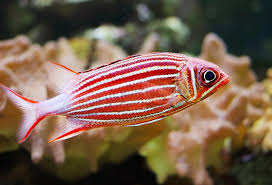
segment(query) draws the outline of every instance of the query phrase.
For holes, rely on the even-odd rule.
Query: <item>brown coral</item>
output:
[[[59,125],[67,120],[62,116],[46,119],[33,130],[29,139],[25,145],[30,152],[33,162],[40,162],[41,167],[47,170],[52,171],[63,178],[70,179],[78,178],[90,172],[98,170],[98,159],[102,157],[104,161],[118,162],[124,159],[130,154],[134,152],[144,143],[159,134],[164,127],[164,123],[157,126],[152,125],[134,129],[121,127],[91,130],[80,136],[72,139],[48,144],[47,140]],[[65,81],[66,76],[65,72],[61,73],[52,66],[45,65],[48,61],[56,61],[76,71],[83,71],[88,64],[87,58],[83,59],[79,59],[70,45],[69,41],[63,38],[55,42],[49,42],[43,47],[37,45],[33,45],[25,36],[21,36],[12,40],[4,41],[0,43],[0,55],[2,58],[0,68],[2,77],[0,82],[12,88],[20,93],[24,96],[36,100],[41,100],[55,96],[58,93],[52,88],[57,81]],[[15,131],[19,125],[21,114],[7,99],[3,94],[0,104],[2,109],[0,118],[1,126],[1,131],[4,135],[0,142],[3,146],[1,151],[17,147],[15,136]],[[111,44],[101,41],[96,41],[94,52],[89,54],[93,56],[92,66],[104,64],[111,61],[125,57],[127,54],[120,48]],[[65,166],[74,160],[74,170]],[[146,52],[152,47],[153,41],[141,52]],[[82,172],[78,176],[75,172],[80,167]],[[62,165],[56,169],[52,162]],[[155,41],[153,35],[150,39]],[[121,155],[116,155],[122,150]],[[142,135],[138,139],[136,135]],[[51,155],[54,160],[50,160]],[[9,144],[12,140],[13,145]],[[79,40],[73,40],[73,43]]]
[[[26,37],[22,36],[19,36],[12,40],[4,41],[0,43],[0,51],[1,61],[0,66],[2,79],[1,77],[0,83],[4,84],[19,92],[24,96],[30,98],[38,100],[43,100],[47,98],[47,93],[46,84],[47,74],[45,69],[43,65],[45,57],[42,53],[42,48],[37,45],[32,45]],[[10,136],[13,140],[14,146],[16,141],[15,136],[15,131],[18,126],[20,118],[20,114],[18,110],[12,105],[8,102],[6,105],[6,97],[2,94],[1,108],[3,109],[0,120],[1,124],[1,134],[6,137],[10,138]]]
[[[271,105],[260,118],[256,120],[248,132],[249,144],[253,149],[261,149],[265,151],[272,150],[272,145],[271,141],[272,135],[272,126],[271,128],[272,122],[272,114]],[[267,94],[270,98],[270,102],[271,101],[272,93],[272,71],[270,67],[267,72],[267,78],[261,83],[265,86]],[[256,93],[256,96],[258,96],[258,93]]]
[[[200,57],[204,59],[215,63],[218,65],[231,76],[231,84],[227,87],[204,101],[180,113],[174,114],[174,126],[179,131],[173,131],[169,133],[168,142],[169,154],[176,167],[177,173],[182,176],[188,176],[192,178],[195,184],[200,185],[209,185],[213,183],[205,169],[207,165],[211,165],[217,168],[221,167],[223,162],[221,153],[226,150],[225,141],[226,138],[232,138],[233,147],[240,147],[245,141],[246,132],[249,126],[264,113],[265,109],[269,106],[269,100],[262,85],[256,82],[256,76],[250,68],[250,58],[245,56],[238,57],[228,54],[222,40],[214,34],[208,34],[204,40]]]
[[[205,168],[210,165],[216,168],[221,168],[227,153],[231,151],[230,140],[235,148],[239,147],[244,144],[248,127],[262,115],[269,105],[269,99],[262,84],[256,82],[255,74],[250,69],[250,61],[248,57],[238,57],[228,54],[223,41],[214,34],[209,34],[204,40],[201,57],[217,64],[225,71],[230,74],[232,81],[231,85],[208,99],[176,115],[171,119],[162,120],[159,124],[154,124],[133,128],[118,127],[95,129],[87,132],[78,137],[59,142],[48,144],[47,141],[58,125],[66,121],[64,117],[57,117],[45,120],[35,128],[26,146],[30,150],[33,161],[40,162],[41,167],[66,179],[75,179],[97,170],[100,162],[119,162],[138,150],[145,144],[157,136],[161,137],[158,143],[163,143],[166,147],[159,150],[149,150],[151,157],[162,150],[168,154],[163,154],[170,162],[164,164],[173,165],[169,173],[159,169],[163,174],[160,183],[170,174],[176,173],[181,176],[187,176],[193,179],[195,185],[210,185],[212,182]],[[76,55],[69,42],[65,39],[48,43],[44,46],[34,45],[25,37],[20,36],[12,40],[0,42],[0,82],[16,90],[24,96],[38,100],[42,100],[56,95],[55,89],[50,88],[56,79],[63,81],[65,74],[61,75],[52,68],[48,68],[44,65],[47,60],[56,61],[77,71],[81,71],[89,65],[96,66],[127,56],[126,52],[119,47],[99,40],[94,43],[93,48],[88,55],[84,54],[80,58]],[[0,96],[0,123],[0,145],[2,151],[16,148],[15,137],[15,131],[19,124],[20,113],[4,96]],[[144,53],[155,50],[158,40],[158,35],[150,34],[139,52]],[[89,48],[88,41],[84,40],[85,46]],[[67,168],[72,161],[74,168]],[[57,169],[52,163],[61,164]],[[266,126],[264,130],[261,132],[266,132],[270,129]],[[149,155],[147,151],[141,153],[145,156]],[[163,132],[165,137],[158,136]],[[81,173],[73,173],[81,169]],[[270,115],[268,110],[266,115]]]
[[[19,36],[14,39],[1,42],[0,45],[0,51],[1,61],[0,65],[2,77],[0,83],[4,84],[15,90],[24,96],[36,100],[44,100],[48,98],[48,77],[55,76],[54,72],[50,71],[48,72],[44,64],[49,60],[59,61],[79,70],[83,70],[84,63],[79,61],[73,53],[66,40],[62,39],[56,43],[51,42],[44,47],[33,44],[24,36]],[[21,116],[18,110],[9,102],[7,103],[6,96],[2,94],[0,106],[2,110],[0,119],[1,125],[1,130],[2,134],[9,138],[12,137],[14,145],[16,145],[15,132],[19,126],[19,121]],[[25,145],[31,152],[32,160],[37,162],[42,158],[45,148],[47,142],[44,140],[45,134],[44,124],[46,124],[47,120],[45,120],[35,128],[30,138],[30,144]],[[53,153],[56,163],[65,160],[59,154],[65,152],[58,152],[58,156]],[[60,150],[60,142],[56,148],[52,151]],[[54,145],[50,145],[50,147],[54,147]]]

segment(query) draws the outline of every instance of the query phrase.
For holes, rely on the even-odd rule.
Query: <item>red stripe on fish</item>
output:
[[[151,100],[154,99],[153,103],[157,103],[156,101],[160,101],[159,97],[160,98],[166,97],[170,95],[175,91],[175,87],[174,86],[170,87],[166,86],[161,86],[165,88],[150,90],[149,90],[145,93],[138,92],[139,90],[139,86],[138,88],[133,90],[133,85],[128,92],[130,92],[130,94],[126,93],[119,93],[121,95],[117,97],[115,96],[117,93],[112,92],[110,92],[114,94],[107,94],[103,96],[103,94],[99,96],[96,96],[96,99],[91,99],[85,103],[83,106],[77,107],[69,111],[69,115],[78,114],[82,112],[86,113],[90,113],[88,111],[84,111],[84,109],[88,108],[92,110],[93,112],[93,107],[98,106],[112,104],[119,104],[123,103],[125,104],[123,106],[127,107],[127,109],[132,109],[131,105],[126,105],[125,102],[129,102],[133,101],[138,103],[136,104],[139,106],[145,107],[149,105],[151,103],[147,103]],[[159,94],[158,91],[162,91]],[[136,103],[132,104],[134,106],[135,104]],[[118,106],[122,106],[123,105],[118,105]],[[77,105],[79,104],[74,104]]]
[[[82,82],[78,84],[79,88],[72,92],[74,93],[82,91],[83,89],[91,85],[93,85],[101,81],[101,80],[110,79],[114,77],[122,76],[122,75],[137,71],[141,72],[141,70],[153,67],[154,68],[157,66],[163,67],[170,66],[174,67],[174,66],[178,67],[178,63],[176,62],[171,61],[170,59],[165,58],[159,59],[162,60],[162,61],[158,61],[156,57],[155,59],[143,60],[136,61],[130,65],[127,65],[126,67],[123,65],[118,68],[113,68],[106,70],[108,71],[103,71],[103,75],[99,75],[102,73],[97,73],[94,80],[92,77],[88,78],[85,78]],[[82,93],[80,93],[76,95],[81,97]],[[96,77],[99,76],[98,78]]]
[[[105,92],[107,94],[112,92],[109,91],[115,91],[115,93],[121,92],[129,90],[128,88],[133,88],[133,86],[139,86],[146,87],[142,85],[144,84],[148,84],[149,83],[154,85],[157,84],[159,85],[165,81],[169,84],[174,77],[169,75],[177,73],[177,70],[158,70],[156,71],[151,71],[126,77],[109,82],[103,83],[92,88],[87,87],[83,92],[73,98],[73,99],[76,103],[80,103],[83,101],[77,101],[77,100],[85,98],[91,99],[97,97],[95,96],[99,96],[100,92]],[[149,78],[147,77],[154,77],[158,76],[158,79],[152,78],[147,79]],[[111,86],[113,90],[108,90],[106,89],[110,89]],[[123,86],[119,84],[128,84]]]
[[[182,110],[204,99],[228,83],[229,78],[218,66],[203,60],[179,54],[171,53],[150,53],[152,54],[138,55],[128,57],[97,68],[78,73],[58,64],[55,65],[71,72],[71,79],[62,90],[60,95],[45,101],[38,102],[27,99],[2,86],[0,86],[17,105],[25,111],[26,118],[21,127],[19,138],[24,141],[38,122],[46,116],[55,115],[63,115],[67,117],[68,122],[58,130],[51,141],[65,139],[76,135],[84,131],[92,128],[113,126],[120,125],[140,125],[146,122],[149,123]],[[207,71],[211,71],[209,75],[215,75],[210,84],[211,76],[207,80],[204,74],[208,74]],[[35,116],[31,118],[31,115]]]

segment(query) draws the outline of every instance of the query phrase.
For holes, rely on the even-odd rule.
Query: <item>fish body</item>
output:
[[[24,141],[39,121],[48,116],[59,115],[66,116],[68,122],[63,125],[51,141],[55,141],[68,138],[90,129],[99,127],[120,126],[136,126],[156,121],[182,110],[208,97],[229,82],[229,77],[216,65],[203,60],[175,53],[152,53],[143,55],[136,55],[125,58],[97,68],[78,73],[58,64],[55,66],[65,70],[69,70],[71,75],[71,80],[65,84],[58,96],[41,102],[30,100],[23,97],[3,85],[0,86],[15,104],[19,106],[25,113],[25,118],[19,131],[19,136],[20,142]]]

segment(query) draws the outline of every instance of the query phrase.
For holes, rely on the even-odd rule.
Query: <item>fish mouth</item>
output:
[[[221,78],[219,82],[219,87],[223,87],[229,83],[230,81],[231,80],[229,75],[222,71],[221,70],[221,75],[220,73]]]
[[[230,81],[230,77],[226,76],[225,78],[221,80],[221,86],[223,86],[227,85]]]

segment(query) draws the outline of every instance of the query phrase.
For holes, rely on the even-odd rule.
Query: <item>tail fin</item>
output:
[[[24,117],[21,126],[18,133],[19,143],[20,143],[24,142],[29,135],[30,133],[33,129],[45,116],[41,116],[37,110],[37,104],[39,103],[38,101],[34,101],[21,96],[7,87],[1,84],[0,83],[0,87],[14,104],[22,110],[24,114]]]

